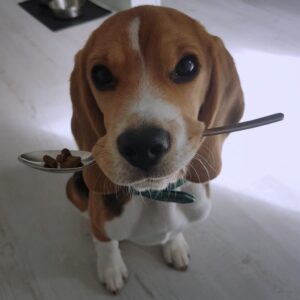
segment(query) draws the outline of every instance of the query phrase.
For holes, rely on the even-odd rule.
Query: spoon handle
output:
[[[244,130],[248,129],[265,125],[283,120],[284,118],[284,114],[282,113],[277,113],[268,116],[248,121],[235,124],[226,126],[212,128],[210,129],[206,129],[204,133],[204,136],[208,136],[220,134],[224,133],[228,133],[238,131]]]

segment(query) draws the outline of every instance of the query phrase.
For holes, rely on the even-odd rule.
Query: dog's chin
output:
[[[168,187],[168,185],[177,181],[178,178],[177,171],[174,175],[174,173],[166,177],[148,178],[130,184],[130,188],[131,187],[137,191],[142,192],[148,190],[162,190]]]

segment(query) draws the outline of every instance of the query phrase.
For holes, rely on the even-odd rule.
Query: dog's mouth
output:
[[[151,177],[136,181],[130,184],[130,187],[139,192],[142,192],[148,190],[162,190],[169,186],[168,185],[177,181],[179,177],[179,172],[175,172],[167,176],[161,177],[157,177],[153,178]]]

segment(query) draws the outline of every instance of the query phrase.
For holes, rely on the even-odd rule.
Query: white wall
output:
[[[153,1],[149,0],[151,1],[147,0],[131,0],[131,6],[134,7],[132,6],[147,5],[160,5],[161,3],[161,1],[159,0],[151,0]]]
[[[160,5],[162,1],[158,0],[92,0],[94,3],[109,9],[116,10],[116,11],[121,10],[127,9],[131,7],[142,5]]]

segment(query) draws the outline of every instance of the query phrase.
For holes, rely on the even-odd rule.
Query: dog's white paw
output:
[[[180,233],[174,239],[170,240],[165,244],[164,244],[162,248],[163,250],[163,255],[168,265],[172,266],[173,267],[178,270],[185,271],[188,267],[190,258],[189,249],[187,242],[186,242],[182,233]]]
[[[113,241],[104,243],[98,241],[95,242],[96,246],[97,256],[97,270],[99,279],[101,283],[105,286],[107,290],[116,295],[124,286],[128,277],[128,271],[120,252],[117,241]]]
[[[98,274],[100,282],[107,288],[107,290],[115,294],[118,293],[119,290],[123,288],[128,277],[128,272],[124,262],[121,256],[117,257],[115,255],[106,261],[102,260],[103,259],[98,259],[97,266]]]

